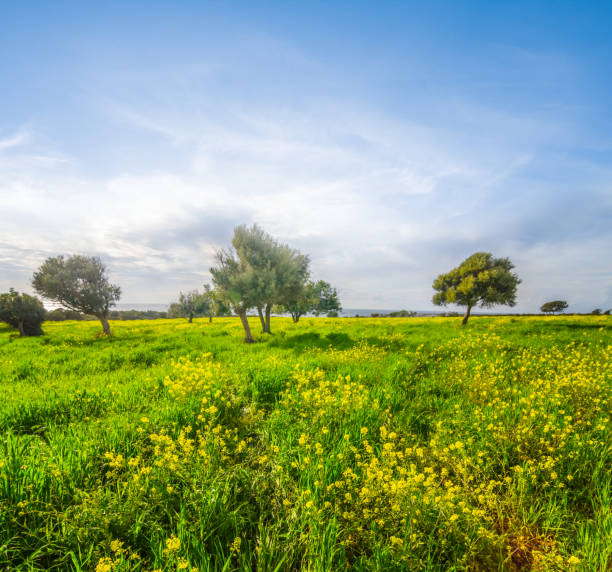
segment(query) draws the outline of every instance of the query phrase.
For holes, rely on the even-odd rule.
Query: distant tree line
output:
[[[373,317],[416,317],[418,312],[414,311],[400,310],[402,311],[397,311],[391,312],[387,314],[377,313],[371,313],[370,316]]]
[[[112,309],[121,296],[121,288],[109,282],[106,268],[99,258],[80,255],[49,257],[33,275],[32,286],[39,295],[61,307],[47,312],[39,299],[11,289],[8,293],[0,294],[0,320],[16,328],[21,336],[42,334],[42,321],[98,319],[105,335],[111,335],[109,319],[128,319],[185,318],[191,323],[197,317],[227,316],[234,314],[240,318],[245,334],[244,341],[250,343],[254,341],[246,313],[255,309],[260,320],[262,333],[271,333],[271,314],[289,314],[296,324],[303,315],[337,317],[342,308],[337,290],[324,280],[310,280],[310,257],[278,241],[256,225],[235,227],[231,247],[217,251],[214,266],[210,268],[213,283],[204,285],[203,291],[193,290],[179,293],[178,301],[171,303],[167,312],[130,310],[120,311]],[[515,306],[517,289],[521,281],[513,271],[514,266],[508,258],[494,258],[491,253],[478,252],[465,259],[460,265],[435,279],[433,303],[439,305],[455,304],[466,307],[462,323],[466,324],[475,305],[486,308],[499,304]],[[565,300],[554,300],[541,305],[542,313],[560,313],[569,307]],[[413,317],[417,313],[403,310],[386,314],[372,313],[373,317]],[[591,312],[595,315],[609,315],[611,311],[597,308]],[[447,317],[457,312],[446,312]]]

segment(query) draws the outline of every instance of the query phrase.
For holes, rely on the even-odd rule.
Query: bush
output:
[[[0,321],[4,322],[18,329],[21,336],[35,336],[43,334],[41,325],[45,317],[45,310],[41,301],[34,297],[24,294],[20,294],[11,287],[10,292],[0,295]]]

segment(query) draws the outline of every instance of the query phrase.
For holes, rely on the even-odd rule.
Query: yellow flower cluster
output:
[[[361,381],[353,381],[350,375],[337,377],[334,381],[327,380],[325,374],[321,369],[305,370],[297,366],[290,381],[281,395],[281,404],[291,412],[301,418],[307,418],[312,422],[320,421],[324,423],[332,420],[339,422],[344,417],[349,417],[365,410],[373,413],[381,408],[378,399],[371,396],[370,390]]]

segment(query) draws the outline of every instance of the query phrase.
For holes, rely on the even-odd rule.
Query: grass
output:
[[[45,337],[22,339],[0,326],[0,431],[0,570],[228,570],[609,570],[612,565],[611,457],[612,321],[605,317],[473,318],[466,329],[450,318],[332,319],[273,320],[273,336],[262,336],[259,344],[244,345],[238,319],[182,321],[112,322],[114,337],[100,339],[96,322],[45,323]]]

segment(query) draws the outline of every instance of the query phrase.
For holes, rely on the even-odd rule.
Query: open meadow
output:
[[[272,335],[256,335],[260,343],[242,344],[243,330],[238,318],[203,320],[112,321],[113,337],[98,337],[99,322],[45,322],[42,337],[18,338],[8,327],[0,326],[0,431],[0,570],[95,570],[99,572],[138,570],[494,570],[609,570],[612,565],[612,444],[610,422],[612,391],[612,320],[608,317],[562,317],[476,317],[463,329],[458,318],[332,319],[272,319]],[[254,334],[259,331],[259,320],[250,319]]]

